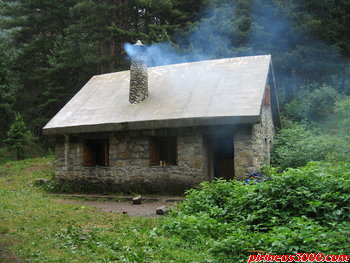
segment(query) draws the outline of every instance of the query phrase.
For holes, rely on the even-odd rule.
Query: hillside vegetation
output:
[[[218,180],[212,183],[205,182],[197,189],[190,190],[187,195],[187,200],[165,218],[134,218],[114,213],[104,213],[92,208],[79,205],[64,204],[59,197],[48,194],[43,187],[33,187],[33,180],[37,178],[52,178],[52,158],[41,158],[7,163],[0,166],[0,244],[7,244],[8,252],[14,254],[24,261],[37,262],[230,262],[246,262],[249,254],[248,250],[260,250],[278,254],[292,254],[298,252],[322,252],[326,254],[347,254],[350,250],[349,223],[350,177],[350,165],[346,163],[333,164],[322,162],[315,162],[298,169],[291,169],[281,174],[271,174],[273,181],[249,185],[242,182]],[[0,262],[8,262],[3,255]]]
[[[246,262],[251,250],[282,254],[292,254],[298,252],[334,254],[345,254],[350,252],[350,96],[350,1],[309,0],[305,1],[265,0],[74,0],[67,1],[34,0],[0,0],[0,262],[187,262]],[[246,184],[242,182],[217,180],[189,191],[186,200],[179,208],[163,218],[134,218],[114,213],[104,213],[89,207],[62,203],[60,197],[49,194],[45,186],[33,186],[35,178],[53,178],[53,158],[28,159],[15,162],[7,161],[49,154],[54,144],[52,138],[42,136],[42,128],[93,75],[128,69],[130,62],[123,47],[124,43],[134,43],[138,38],[157,52],[148,58],[150,66],[168,63],[251,55],[271,54],[283,125],[276,134],[272,156],[272,167],[265,167],[265,172],[274,180],[255,184]]]
[[[135,43],[138,38],[157,51],[149,57],[149,65],[250,55],[272,54],[272,58],[279,99],[282,111],[300,118],[318,119],[325,114],[330,115],[334,101],[350,94],[349,60],[350,52],[350,20],[348,15],[350,8],[350,1],[309,0],[305,1],[266,0],[131,0],[72,0],[68,1],[0,0],[0,145],[19,112],[33,134],[41,139],[37,143],[45,141],[51,145],[49,139],[41,137],[41,129],[93,75],[118,71],[128,69],[130,62],[123,47],[124,43]],[[288,108],[284,106],[293,102]]]

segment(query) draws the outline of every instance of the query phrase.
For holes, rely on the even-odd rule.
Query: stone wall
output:
[[[182,193],[187,189],[193,187],[206,180],[210,180],[212,172],[208,171],[208,167],[213,168],[209,160],[207,138],[220,132],[233,134],[234,140],[234,174],[236,179],[244,179],[248,172],[259,171],[262,165],[270,162],[270,150],[273,137],[273,124],[270,106],[262,109],[261,123],[253,125],[243,125],[236,127],[207,127],[151,130],[145,131],[129,131],[101,134],[75,134],[58,137],[56,145],[56,178],[63,183],[67,183],[77,191],[116,192],[126,192],[172,194]],[[177,136],[177,165],[159,166],[149,166],[149,139],[153,136]],[[83,165],[83,151],[85,139],[104,139],[109,138],[109,166],[92,167]]]
[[[170,129],[166,130],[141,131],[134,131],[105,134],[98,134],[72,135],[58,138],[56,146],[56,178],[63,183],[67,183],[76,190],[81,191],[115,192],[160,193],[181,193],[186,189],[193,187],[202,181],[207,180],[206,175],[206,158],[203,149],[203,137],[200,132],[195,129],[179,129],[175,130]],[[177,135],[177,165],[161,166],[149,166],[149,140],[150,136],[174,136]],[[90,138],[109,138],[109,166],[105,166],[93,167],[83,166],[83,141]]]
[[[253,125],[252,138],[253,149],[254,155],[253,165],[256,169],[256,171],[259,171],[263,165],[270,164],[271,155],[270,151],[271,151],[274,134],[274,125],[273,123],[271,107],[267,106],[263,106],[261,114],[261,123],[259,124]]]
[[[254,159],[254,154],[252,140],[252,128],[251,124],[246,126],[243,126],[235,132],[234,137],[234,160],[235,178],[240,180],[245,178],[247,173],[251,172],[256,170],[253,165]]]
[[[260,171],[261,167],[265,164],[270,164],[270,152],[274,135],[274,128],[272,116],[271,107],[267,106],[263,106],[261,114],[261,122],[252,126],[247,125],[236,130],[235,135],[235,143],[234,141],[235,149],[234,148],[235,156],[235,179],[245,179],[247,173],[255,171]]]

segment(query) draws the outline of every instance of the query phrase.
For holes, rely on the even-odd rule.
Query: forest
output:
[[[350,48],[350,5],[349,1],[313,0],[306,1],[292,0],[160,0],[71,0],[67,1],[33,0],[0,0],[0,144],[4,145],[11,124],[22,118],[37,145],[44,148],[51,147],[49,139],[42,136],[42,128],[61,108],[93,75],[129,69],[129,61],[124,48],[125,43],[134,43],[138,38],[156,50],[151,65],[156,65],[206,59],[265,54],[272,54],[273,65],[278,91],[278,97],[286,128],[299,129],[306,131],[312,129],[311,134],[334,136],[334,143],[338,137],[332,135],[347,123],[341,120],[334,122],[341,117],[340,111],[344,115],[350,106],[345,96],[350,95],[350,68],[349,64]],[[302,124],[296,128],[294,122]],[[338,128],[329,130],[329,126]],[[289,137],[292,131],[287,131]]]
[[[245,262],[258,253],[269,253],[275,255],[307,256],[310,262],[332,262],[349,262],[350,240],[350,207],[350,1],[346,0],[51,0],[0,0],[0,262],[220,262]],[[74,198],[69,199],[60,194],[71,192],[69,188],[54,181],[53,140],[42,134],[42,128],[93,75],[130,69],[130,61],[125,50],[127,43],[134,43],[139,39],[151,48],[148,66],[231,57],[271,54],[281,114],[282,127],[276,131],[273,147],[271,166],[265,166],[261,171],[267,180],[244,181],[216,179],[211,182],[203,182],[197,188],[188,190],[182,203],[162,218],[132,217],[125,214],[104,212]]]

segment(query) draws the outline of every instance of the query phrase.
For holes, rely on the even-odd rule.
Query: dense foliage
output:
[[[305,165],[311,161],[319,161],[326,160],[334,162],[340,161],[349,162],[350,144],[350,121],[350,97],[342,97],[333,89],[329,87],[323,87],[313,92],[309,93],[304,90],[300,92],[304,95],[286,105],[286,111],[289,119],[285,119],[283,129],[279,130],[275,137],[273,148],[272,164],[279,167],[283,170],[289,167],[297,167]],[[309,96],[305,95],[307,92]]]
[[[120,70],[128,68],[128,61],[122,45],[126,42],[134,42],[137,38],[148,44],[164,42],[167,48],[165,53],[177,52],[191,60],[206,58],[218,58],[243,55],[272,54],[280,101],[282,104],[292,102],[287,109],[288,114],[295,116],[298,120],[303,119],[318,120],[330,113],[329,109],[340,96],[349,95],[349,68],[350,43],[349,34],[350,22],[347,14],[350,10],[350,3],[346,1],[334,1],[236,0],[232,1],[220,0],[203,0],[199,1],[177,0],[146,1],[142,0],[73,0],[69,1],[1,0],[0,8],[0,142],[4,138],[16,112],[20,112],[36,136],[41,135],[41,129],[46,123],[83,85],[92,75]],[[310,97],[310,102],[304,100]]]
[[[350,249],[350,240],[347,234],[350,230],[348,222],[350,221],[348,202],[350,198],[350,164],[336,164],[313,162],[300,169],[291,169],[281,174],[273,174],[273,181],[254,184],[245,184],[241,182],[218,180],[211,183],[206,182],[202,184],[200,188],[189,191],[185,202],[181,205],[179,210],[172,213],[162,230],[171,235],[176,235],[194,249],[208,249],[221,262],[246,262],[249,250],[262,250],[274,254],[293,254],[299,252],[320,252],[331,254],[346,254]]]
[[[335,150],[337,150],[335,138],[329,135],[324,134],[317,128],[308,128],[306,124],[293,123],[290,126],[283,129],[276,135],[274,143],[272,164],[278,166],[283,170],[289,167],[297,167],[305,165],[311,161],[315,161],[326,160],[329,153]]]

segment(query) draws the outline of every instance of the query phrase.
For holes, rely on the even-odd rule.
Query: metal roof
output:
[[[86,84],[50,121],[43,129],[45,134],[54,134],[107,131],[130,129],[142,129],[215,124],[254,123],[259,121],[262,102],[267,81],[271,59],[270,55],[259,56],[241,57],[178,64],[148,68],[149,97],[139,104],[129,104],[129,71],[125,71],[94,76]]]

